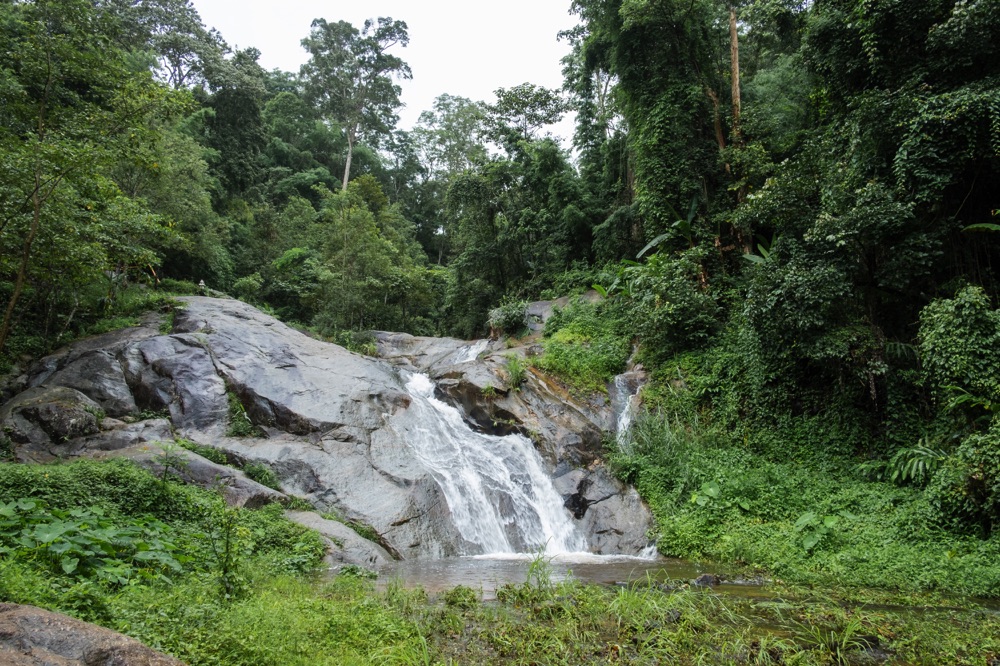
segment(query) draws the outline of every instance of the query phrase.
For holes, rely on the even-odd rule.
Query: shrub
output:
[[[563,379],[576,388],[587,391],[603,391],[613,376],[623,370],[630,353],[629,337],[621,331],[624,327],[621,311],[603,303],[574,302],[568,307],[555,313],[546,323],[544,333],[546,337],[543,343],[544,353],[534,360],[534,365]]]
[[[231,391],[227,393],[229,409],[229,427],[226,435],[233,437],[254,437],[260,434],[259,430],[250,419],[245,408],[237,395]]]
[[[260,274],[257,272],[240,278],[233,283],[232,290],[235,295],[242,300],[252,303],[258,302],[264,282]]]
[[[987,432],[971,434],[964,439],[953,453],[945,459],[927,489],[927,496],[941,523],[958,531],[976,531],[982,539],[988,539],[1000,523],[1000,423],[995,423]]]
[[[510,388],[517,391],[525,379],[526,367],[523,357],[513,354],[505,355],[505,368]]]
[[[922,310],[920,316],[920,353],[926,381],[939,396],[949,391],[949,387],[955,387],[979,398],[996,398],[1000,393],[1000,312],[992,309],[988,297],[980,287],[966,287],[958,292],[953,299],[941,299],[933,301]]]
[[[499,306],[489,311],[488,322],[492,330],[507,335],[517,335],[521,333],[527,328],[526,311],[527,301],[509,299],[505,298]]]
[[[673,257],[662,254],[651,255],[646,264],[629,270],[629,288],[632,298],[632,318],[635,323],[634,333],[641,337],[643,356],[651,365],[661,363],[679,352],[702,347],[713,339],[713,335],[720,327],[721,310],[714,296],[702,282],[699,256],[693,251]]]
[[[251,462],[243,467],[244,473],[250,478],[256,482],[275,490],[280,490],[280,482],[276,474],[267,464],[260,462]]]

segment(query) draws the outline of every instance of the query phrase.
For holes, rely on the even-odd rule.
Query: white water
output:
[[[482,339],[471,345],[468,345],[460,348],[461,355],[457,359],[456,363],[465,363],[475,361],[481,353],[485,351],[489,343],[489,339]]]
[[[628,452],[631,446],[631,440],[630,429],[634,418],[640,385],[633,373],[626,373],[615,376],[610,392],[611,402],[615,414],[616,426],[616,442],[620,450]]]
[[[537,552],[542,550],[549,555],[586,550],[586,540],[576,527],[560,496],[555,490],[531,441],[521,435],[491,436],[474,432],[464,420],[458,410],[434,397],[434,385],[425,374],[414,374],[405,386],[413,399],[414,425],[408,428],[407,440],[417,458],[431,473],[443,491],[457,529],[469,544],[468,555]]]

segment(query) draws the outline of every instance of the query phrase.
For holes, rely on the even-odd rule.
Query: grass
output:
[[[576,302],[561,311],[555,312],[546,323],[543,344],[544,354],[531,360],[535,366],[562,379],[572,388],[582,392],[605,392],[607,383],[617,374],[623,371],[631,350],[629,338],[623,331],[623,322],[607,313],[607,305]]]
[[[213,493],[161,481],[124,460],[45,466],[0,465],[0,496],[31,497],[37,505],[19,509],[34,525],[43,520],[41,505],[69,512],[82,505],[100,509],[102,535],[156,519],[157,534],[181,569],[166,568],[162,576],[139,576],[123,584],[83,569],[66,572],[4,540],[5,555],[0,561],[0,601],[33,604],[65,612],[125,633],[192,665],[455,664],[803,664],[864,663],[874,646],[890,655],[890,663],[985,664],[1000,651],[1000,616],[942,595],[897,594],[853,588],[825,590],[776,584],[747,596],[722,596],[677,582],[667,585],[644,581],[618,588],[553,581],[542,558],[532,566],[529,582],[500,588],[497,602],[482,603],[476,590],[458,587],[436,598],[390,583],[382,593],[364,576],[319,577],[313,571],[322,548],[316,534],[285,520],[277,504],[254,511],[225,508]],[[223,535],[234,542],[228,580],[237,594],[221,594],[219,550]]]

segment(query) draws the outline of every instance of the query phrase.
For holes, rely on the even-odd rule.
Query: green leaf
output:
[[[637,254],[636,259],[641,259],[646,253],[646,252],[660,244],[670,236],[670,234],[665,233],[658,236],[651,241]]]
[[[823,523],[826,528],[834,528],[839,521],[839,516],[833,516],[829,515],[824,517]]]
[[[810,550],[817,545],[821,538],[821,534],[818,532],[811,532],[802,539],[802,543],[806,550]]]
[[[800,531],[809,525],[815,524],[817,517],[815,513],[810,511],[803,514],[796,522],[794,526],[796,531]]]
[[[67,524],[60,522],[55,522],[47,525],[39,525],[35,527],[34,535],[37,540],[42,543],[50,543],[65,534],[68,528]]]
[[[60,563],[62,570],[67,574],[72,574],[76,570],[79,563],[79,559],[74,557],[63,557]]]
[[[969,225],[963,228],[963,231],[1000,231],[1000,224],[990,223],[976,223],[978,224]]]
[[[720,485],[715,481],[710,481],[702,484],[701,489],[702,492],[712,498],[716,498],[719,497],[721,490]]]

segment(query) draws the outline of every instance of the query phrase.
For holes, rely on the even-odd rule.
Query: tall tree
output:
[[[411,69],[403,60],[389,52],[396,45],[405,47],[409,40],[406,23],[381,16],[376,22],[367,19],[361,32],[344,20],[332,24],[323,19],[313,20],[310,36],[301,41],[311,58],[301,69],[307,96],[328,120],[341,125],[348,144],[341,190],[346,191],[350,176],[353,153],[360,137],[375,145],[381,137],[390,133],[398,119],[396,111],[401,105],[399,97],[401,90],[393,79],[412,79]]]
[[[0,287],[9,291],[0,329],[0,351],[10,335],[19,300],[41,271],[56,279],[74,274],[100,275],[99,271],[117,269],[119,262],[154,262],[155,257],[135,239],[155,231],[159,220],[125,198],[107,177],[107,167],[119,160],[128,159],[147,134],[148,118],[163,104],[162,88],[154,85],[148,73],[131,71],[127,54],[117,47],[118,23],[86,0],[37,0],[33,2],[3,3],[0,27],[0,94],[5,102],[0,108],[0,239]]]
[[[495,91],[497,99],[496,103],[487,105],[485,120],[488,137],[511,153],[515,150],[519,141],[530,141],[540,138],[539,133],[545,126],[558,122],[569,108],[557,90],[552,90],[529,83],[524,83],[508,89],[500,88]]]

